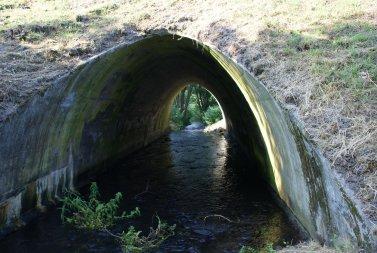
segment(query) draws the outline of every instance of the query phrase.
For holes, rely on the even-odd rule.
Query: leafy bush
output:
[[[220,120],[222,119],[222,113],[220,107],[217,105],[213,105],[215,106],[210,106],[204,114],[204,120],[208,125],[211,124],[215,123]]]
[[[208,91],[204,88],[199,85],[195,84],[191,84],[184,88],[176,97],[173,102],[172,107],[171,117],[170,119],[171,125],[174,130],[182,129],[191,123],[195,122],[199,122],[203,123],[212,124],[222,119],[222,116],[220,108],[214,96]],[[205,113],[208,113],[206,118]]]
[[[107,202],[102,202],[98,199],[100,195],[97,184],[93,182],[90,187],[90,192],[89,199],[85,200],[80,194],[71,191],[67,192],[61,200],[63,204],[61,210],[61,217],[63,221],[76,227],[90,230],[105,229],[115,224],[115,221],[119,219],[129,219],[140,215],[140,211],[138,207],[129,213],[124,212],[119,216],[117,216],[120,202],[122,198],[122,194],[120,192],[116,193],[114,197]]]
[[[242,246],[242,247],[239,252],[240,253],[257,253],[259,252],[255,249],[249,246]]]
[[[204,123],[204,118],[203,120],[204,112],[202,112],[197,104],[190,104],[189,107],[189,113],[190,121],[191,123],[196,122],[200,122]]]
[[[163,242],[168,238],[174,235],[175,225],[171,226],[164,222],[157,216],[158,223],[156,229],[151,227],[148,236],[142,236],[140,231],[136,231],[134,227],[130,226],[127,232],[123,232],[120,236],[117,236],[124,252],[129,253],[136,253],[148,251],[152,249],[160,246],[162,242]]]
[[[107,228],[115,224],[115,221],[121,219],[130,219],[140,215],[140,211],[138,207],[128,213],[124,212],[119,216],[117,216],[120,202],[122,198],[122,194],[120,192],[116,193],[114,197],[107,202],[102,202],[98,199],[100,195],[97,184],[93,182],[90,187],[90,192],[89,199],[85,200],[82,196],[75,192],[70,191],[66,192],[64,198],[60,200],[63,204],[61,210],[61,217],[63,221],[76,227],[89,230],[102,230],[118,240],[124,252],[129,253],[135,253],[144,252],[157,247],[169,237],[174,235],[175,225],[171,226],[164,222],[157,216],[157,226],[155,229],[151,227],[148,235],[144,236],[132,226],[128,228],[127,232],[123,231],[121,235],[116,235],[110,232]]]
[[[184,115],[183,114],[177,107],[173,107],[171,113],[171,123],[173,124],[173,128],[174,130],[183,129],[185,125]]]

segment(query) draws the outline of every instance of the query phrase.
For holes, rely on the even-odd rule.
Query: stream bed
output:
[[[200,131],[171,132],[143,149],[108,166],[105,171],[91,180],[97,182],[103,199],[109,199],[117,192],[123,192],[123,199],[120,210],[129,210],[139,207],[142,215],[131,222],[138,230],[147,231],[149,227],[156,224],[156,215],[170,224],[176,224],[175,235],[164,242],[161,247],[151,252],[207,252],[211,253],[228,252],[238,252],[243,244],[258,249],[270,244],[279,247],[289,244],[294,244],[304,239],[300,232],[289,220],[285,213],[275,202],[268,189],[259,177],[252,172],[256,170],[238,149],[236,145],[232,145],[225,137],[216,133],[204,133]],[[123,252],[120,246],[108,233],[82,231],[63,224],[60,219],[60,209],[54,208],[35,219],[25,227],[0,240],[0,253],[45,252],[64,253],[81,252]],[[129,221],[121,222],[111,229],[112,233],[120,233],[130,225]],[[79,190],[84,195],[88,193],[88,185]]]

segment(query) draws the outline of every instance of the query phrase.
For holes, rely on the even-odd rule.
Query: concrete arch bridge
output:
[[[78,176],[89,171],[99,163],[131,152],[146,145],[166,132],[169,127],[169,115],[173,99],[184,86],[194,82],[202,85],[216,97],[223,109],[229,133],[258,164],[259,172],[279,197],[286,207],[313,239],[330,244],[337,242],[349,242],[356,247],[371,247],[370,230],[369,225],[345,190],[333,175],[327,162],[301,131],[294,118],[284,111],[258,80],[240,66],[217,50],[189,38],[168,34],[159,34],[144,38],[130,45],[121,45],[97,56],[76,68],[72,73],[61,79],[43,95],[34,98],[27,107],[0,126],[0,223],[4,231],[14,226],[14,217],[20,217],[58,195],[64,187],[71,187]]]

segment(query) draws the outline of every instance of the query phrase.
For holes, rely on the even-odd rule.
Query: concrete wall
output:
[[[241,143],[245,150],[259,166],[260,172],[293,214],[314,239],[329,243],[349,243],[356,247],[370,247],[373,242],[369,234],[369,224],[362,216],[352,201],[332,174],[327,162],[304,135],[293,119],[281,110],[262,84],[241,67],[216,50],[192,40],[166,34],[152,36],[130,45],[121,45],[90,60],[59,81],[42,96],[36,98],[25,108],[0,126],[0,223],[3,228],[12,228],[21,215],[57,196],[64,187],[72,188],[76,177],[88,171],[103,161],[129,153],[148,144],[168,130],[168,121],[172,99],[188,83],[199,83],[213,93],[221,104],[227,120],[227,127],[231,135]]]

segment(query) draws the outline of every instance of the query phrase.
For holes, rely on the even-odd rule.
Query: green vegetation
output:
[[[299,62],[304,58],[308,61],[311,72],[321,78],[320,91],[324,92],[315,95],[320,96],[342,89],[351,91],[357,101],[362,101],[375,99],[370,95],[376,91],[377,69],[377,27],[367,22],[341,22],[330,26],[319,26],[305,32],[298,30],[291,31],[288,36],[271,31],[271,36],[277,41],[285,37],[287,41],[286,47],[283,50],[284,55],[292,57],[292,60]]]
[[[239,252],[240,253],[258,253],[258,251],[252,247],[248,246],[242,246],[242,247]]]
[[[90,192],[89,199],[85,200],[80,194],[70,191],[66,193],[63,199],[61,199],[62,204],[61,218],[63,221],[76,227],[91,230],[105,229],[115,224],[115,221],[121,219],[130,219],[140,215],[140,211],[137,207],[132,211],[128,213],[124,212],[119,216],[117,216],[120,202],[122,198],[122,194],[119,192],[115,194],[114,198],[110,199],[107,203],[98,200],[100,194],[96,183],[92,183],[90,187]]]
[[[102,202],[98,199],[100,195],[97,184],[93,182],[90,187],[89,199],[85,200],[80,194],[71,191],[67,192],[61,200],[62,204],[61,213],[61,217],[62,221],[81,229],[92,230],[101,230],[105,231],[110,235],[118,240],[124,252],[129,253],[134,253],[145,252],[158,247],[168,238],[174,235],[175,225],[169,225],[156,216],[158,222],[156,228],[151,227],[148,236],[143,236],[141,231],[137,231],[133,226],[128,226],[127,232],[123,231],[120,235],[115,235],[106,229],[113,226],[117,220],[124,219],[131,219],[141,215],[138,207],[128,213],[124,212],[119,216],[117,216],[120,202],[122,198],[122,194],[120,192],[116,193],[114,197],[107,202]]]
[[[222,113],[220,107],[215,98],[211,93],[204,88],[199,85],[188,85],[178,94],[173,103],[171,117],[171,122],[173,129],[181,129],[193,122],[200,122],[209,125],[214,123],[222,119]]]
[[[222,113],[220,108],[218,105],[214,105],[214,106],[207,107],[209,108],[204,112],[204,114],[203,118],[206,124],[212,124],[222,119]]]
[[[273,245],[272,244],[268,244],[263,248],[258,250],[252,247],[248,246],[242,246],[242,247],[239,252],[240,253],[275,253],[277,252],[273,249]]]
[[[150,228],[150,233],[146,236],[141,236],[141,231],[136,231],[133,226],[129,227],[128,231],[123,233],[119,236],[117,236],[124,252],[128,252],[132,253],[143,252],[151,250],[151,249],[159,247],[161,243],[165,241],[168,238],[174,235],[175,225],[171,226],[164,222],[156,215],[158,223],[156,229]]]
[[[97,9],[95,9],[89,12],[91,14],[98,15],[98,16],[102,15],[106,15],[118,9],[119,7],[120,6],[116,4],[112,4],[110,5],[106,5],[101,7]]]

